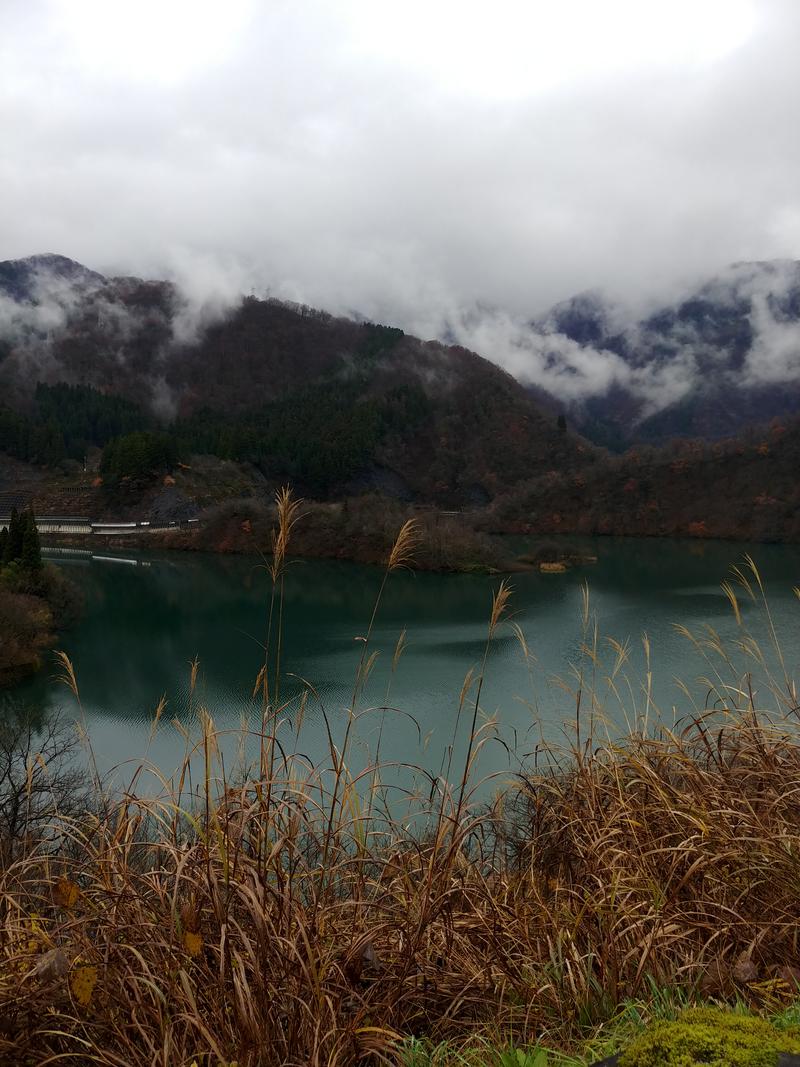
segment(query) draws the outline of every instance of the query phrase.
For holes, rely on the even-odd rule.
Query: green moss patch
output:
[[[677,1020],[658,1024],[639,1037],[620,1057],[619,1067],[748,1067],[776,1067],[779,1053],[800,1053],[800,1030],[796,1028],[781,1032],[765,1020],[712,1008],[695,1008],[683,1012]]]

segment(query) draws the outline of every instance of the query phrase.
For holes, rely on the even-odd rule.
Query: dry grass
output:
[[[473,764],[484,735],[477,729],[480,685],[496,630],[503,625],[511,590],[502,585],[493,599],[480,675],[461,693],[462,724],[470,732],[465,762],[413,803],[411,827],[385,815],[379,762],[353,778],[348,768],[351,732],[372,658],[367,630],[341,748],[331,740],[327,767],[306,766],[278,699],[281,586],[296,507],[284,496],[273,578],[257,768],[245,781],[227,778],[214,723],[205,712],[197,748],[205,771],[199,790],[187,790],[188,766],[156,796],[128,794],[81,818],[52,815],[58,833],[22,850],[0,876],[0,1062],[214,1067],[399,1062],[410,1037],[436,1042],[492,1039],[577,1047],[588,1032],[655,987],[679,986],[691,995],[736,995],[770,1007],[792,998],[800,966],[800,750],[796,727],[797,701],[784,659],[770,689],[778,710],[764,716],[746,684],[730,686],[719,672],[712,682],[727,704],[711,719],[698,710],[675,731],[653,726],[649,680],[642,681],[643,714],[622,742],[597,741],[599,709],[587,675],[575,678],[575,742],[567,750],[542,754],[514,791],[487,808],[475,803]],[[383,581],[410,558],[416,531],[406,526],[391,554]],[[598,654],[587,600],[585,610],[588,663]],[[745,595],[759,596],[756,568],[739,576]],[[710,661],[729,653],[710,648]]]

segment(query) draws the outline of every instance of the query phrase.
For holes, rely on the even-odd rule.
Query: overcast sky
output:
[[[162,274],[176,272],[198,288],[258,289],[340,311],[357,311],[431,336],[444,310],[482,302],[528,316],[581,289],[599,285],[638,298],[742,259],[800,256],[800,0],[402,0],[0,0],[0,259],[48,251],[64,253],[104,272]]]

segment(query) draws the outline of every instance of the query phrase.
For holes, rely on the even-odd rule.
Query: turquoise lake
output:
[[[720,584],[749,552],[759,565],[789,675],[797,666],[800,606],[792,588],[800,583],[800,550],[794,546],[618,539],[571,541],[598,561],[562,574],[513,574],[509,621],[500,626],[489,651],[477,720],[488,725],[478,771],[501,783],[542,745],[588,732],[592,708],[602,705],[611,733],[646,717],[668,722],[720,706],[720,684],[743,688],[750,671],[759,704],[774,707],[761,667],[734,646],[744,636]],[[251,694],[263,658],[269,600],[269,578],[256,559],[177,553],[131,555],[102,552],[93,556],[52,557],[85,589],[84,618],[59,641],[75,665],[81,706],[56,676],[52,658],[40,674],[11,693],[37,714],[82,719],[100,769],[126,776],[145,758],[167,775],[180,761],[203,708],[230,737],[231,758],[242,724],[256,728],[260,703]],[[453,743],[454,766],[462,758],[477,691],[472,685],[458,721],[459,696],[469,671],[480,673],[492,596],[500,577],[397,572],[389,576],[368,649],[379,653],[360,700],[353,763],[368,765],[382,729],[381,756],[402,766],[396,774],[418,777],[406,764],[439,775]],[[283,735],[314,764],[328,759],[326,719],[335,742],[341,740],[367,629],[382,577],[380,569],[342,562],[297,561],[288,570],[285,581],[282,666]],[[733,663],[716,676],[717,653],[708,659],[675,627],[678,623],[701,636],[709,626],[733,651]],[[742,624],[766,647],[768,664],[782,677],[762,609],[742,597]],[[391,662],[402,631],[408,643],[394,671]],[[163,696],[167,701],[156,732],[151,730],[154,711]],[[196,689],[190,694],[190,662],[199,662]],[[298,706],[304,689],[307,695],[298,735]],[[583,612],[586,583],[590,594],[588,626]],[[618,664],[620,646],[628,649],[627,663]],[[524,636],[530,653],[526,658],[515,625]],[[649,682],[643,634],[649,646]],[[677,679],[690,688],[690,701]]]

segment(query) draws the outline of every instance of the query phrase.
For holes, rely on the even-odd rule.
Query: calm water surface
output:
[[[760,567],[790,674],[795,670],[800,634],[800,605],[791,588],[800,584],[800,552],[796,547],[697,542],[601,539],[579,545],[599,558],[597,563],[560,575],[514,574],[511,617],[524,634],[530,654],[526,657],[511,624],[500,628],[489,655],[478,721],[497,720],[481,757],[480,773],[507,774],[544,738],[550,742],[574,730],[579,671],[584,731],[594,688],[615,728],[657,706],[670,723],[693,706],[675,679],[688,683],[699,708],[707,703],[711,665],[674,626],[679,622],[700,635],[709,626],[731,645],[742,635],[720,584],[749,551]],[[206,707],[219,728],[236,732],[242,722],[258,723],[258,710],[251,693],[263,656],[269,593],[266,572],[250,559],[176,553],[105,558],[58,560],[87,593],[84,619],[61,642],[74,664],[80,688],[81,710],[50,667],[13,694],[41,714],[83,715],[99,767],[134,766],[145,757],[169,774],[185,751],[185,730],[196,733],[198,708]],[[457,760],[462,751],[476,693],[457,724],[459,697],[467,672],[480,669],[492,594],[500,579],[484,576],[399,573],[389,577],[370,645],[379,654],[358,708],[390,706],[391,712],[369,711],[358,720],[356,760],[367,760],[383,721],[383,756],[423,767],[435,776],[454,735]],[[302,678],[312,686],[297,744],[312,762],[325,759],[325,715],[335,737],[341,737],[365,634],[382,577],[380,570],[348,563],[307,561],[291,565],[285,584],[283,664],[286,736],[293,737]],[[768,635],[758,606],[745,603],[742,621],[762,640]],[[723,680],[735,685],[754,665],[741,653]],[[395,672],[391,663],[398,638],[405,629],[408,643]],[[151,738],[152,715],[162,695],[168,701],[158,729]],[[198,686],[189,694],[190,660],[199,660]],[[645,633],[650,646],[651,691],[646,695]],[[590,590],[590,622],[583,626],[584,581]],[[594,662],[583,646],[593,641],[596,618],[598,657]],[[628,648],[627,664],[617,664],[619,645]],[[758,696],[767,704],[765,685]]]

